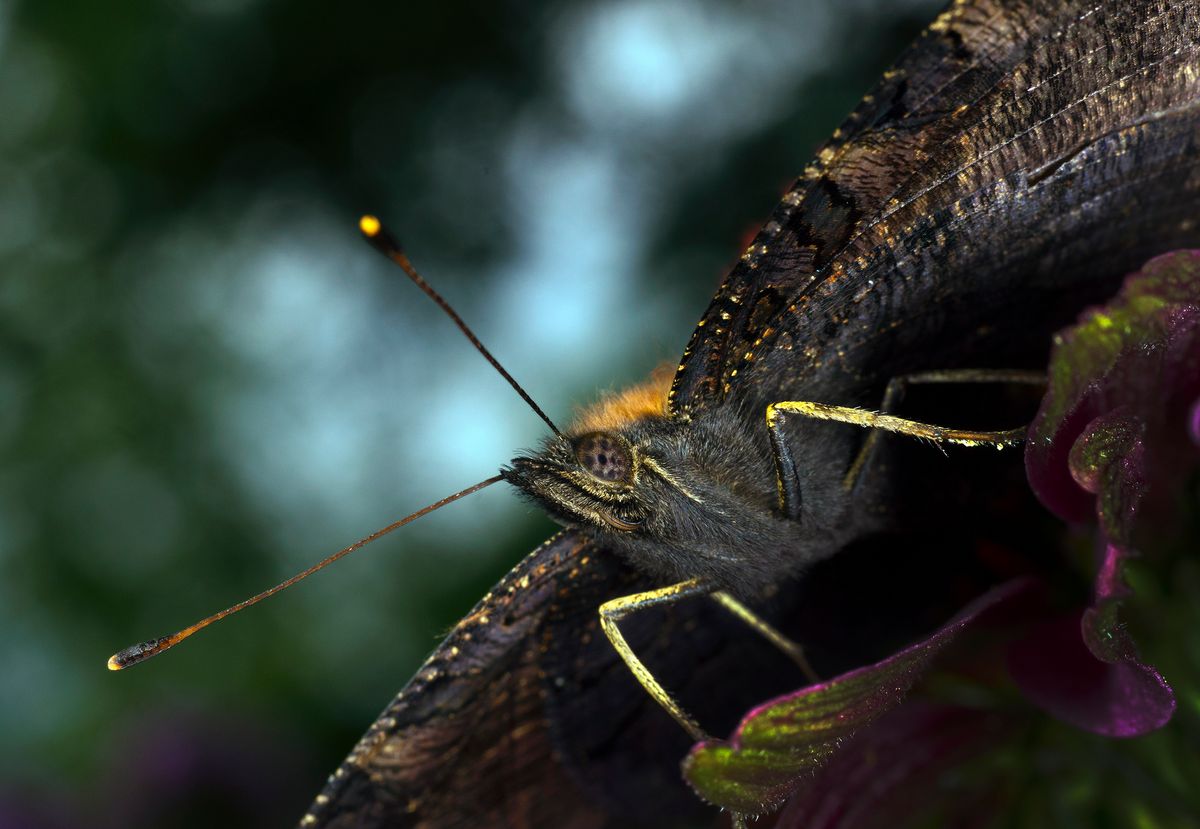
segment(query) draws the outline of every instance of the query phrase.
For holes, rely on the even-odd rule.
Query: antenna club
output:
[[[381,224],[378,218],[372,215],[368,214],[362,216],[359,221],[359,227],[361,232],[368,238],[373,238],[378,235],[381,229]]]
[[[124,649],[110,657],[107,662],[108,669],[112,671],[118,671],[143,661],[172,646],[177,641],[177,637],[162,637],[137,644]]]

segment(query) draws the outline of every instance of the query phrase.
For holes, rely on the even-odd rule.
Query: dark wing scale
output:
[[[518,564],[454,629],[372,726],[333,775],[299,825],[329,829],[355,827],[602,827],[604,817],[583,798],[556,762],[543,710],[538,648],[541,627],[552,604],[570,596],[570,579],[588,568],[591,543],[572,531],[553,537]]]
[[[334,774],[300,826],[336,829],[387,827],[489,827],[606,829],[667,826],[709,814],[683,782],[678,766],[691,741],[637,683],[599,629],[597,608],[609,599],[650,589],[654,583],[612,554],[570,531],[557,535],[521,562],[461,621],[374,724]],[[683,606],[630,617],[621,626],[632,647],[698,718],[721,734],[733,728],[740,713],[759,701],[797,687],[804,679],[763,638],[747,636],[745,628],[711,603],[698,600]],[[764,609],[771,616],[791,606],[780,599]]]
[[[1084,278],[1106,285],[1145,256],[1174,244],[1195,242],[1195,232],[1171,232],[1184,208],[1196,209],[1187,153],[1195,131],[1198,26],[1195,4],[1159,1],[1082,3],[1050,2],[955,4],[932,25],[848,120],[788,194],[722,286],[693,336],[672,388],[672,412],[685,417],[738,396],[760,403],[801,393],[818,398],[834,386],[845,395],[874,390],[886,376],[907,370],[906,353],[968,357],[982,317],[1021,322],[1026,332],[1044,330],[1053,310],[1051,293]],[[1132,217],[1119,201],[1161,187],[1155,208]],[[1117,168],[1113,160],[1132,153],[1146,157],[1143,172]],[[1034,315],[990,303],[1015,302],[1018,297],[1036,309]],[[994,353],[1005,332],[996,330],[988,349],[980,338],[975,353]],[[1071,239],[1076,259],[1065,259],[1062,239]]]
[[[776,329],[827,332],[823,340],[805,343],[806,361],[786,360],[771,335],[741,368],[730,393],[746,393],[746,377],[753,375],[767,394],[820,387],[820,379],[834,377],[844,392],[876,389],[891,375],[917,369],[991,360],[1013,364],[1014,351],[1042,365],[1049,335],[1083,304],[1110,294],[1123,275],[1154,254],[1200,241],[1193,219],[1200,199],[1195,147],[1200,96],[1200,17],[1195,3],[1139,2],[1077,4],[1046,18],[1030,47],[967,108],[957,108],[922,130],[921,142],[908,144],[922,166],[901,181],[875,216],[860,223],[850,240],[825,266],[817,283]],[[905,144],[894,136],[882,142],[889,148]],[[879,398],[870,396],[846,401],[871,404]],[[772,391],[766,377],[781,378]]]
[[[602,561],[573,580],[570,599],[554,603],[542,632],[541,657],[545,678],[544,708],[560,763],[580,790],[602,807],[615,827],[697,826],[712,822],[713,814],[682,781],[680,763],[692,741],[658,706],[638,684],[600,629],[597,608],[610,598],[646,590],[654,584],[613,555],[602,554]],[[805,677],[761,637],[750,635],[745,627],[711,602],[696,598],[681,605],[635,614],[622,621],[621,629],[634,651],[689,712],[714,733],[728,733],[744,711],[763,700],[801,686]],[[778,621],[792,606],[790,596],[755,603],[760,611]]]
[[[888,194],[925,160],[913,150],[931,124],[978,98],[1020,55],[1030,32],[1040,23],[1023,4],[1009,4],[1006,11],[997,3],[954,4],[923,32],[827,141],[786,194],[715,295],[686,348],[670,393],[671,412],[685,416],[721,403],[735,363],[797,298],[812,288],[822,266],[841,249],[860,224],[879,213]],[[1014,24],[1029,15],[1029,24]]]

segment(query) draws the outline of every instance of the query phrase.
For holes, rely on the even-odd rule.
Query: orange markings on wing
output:
[[[611,431],[633,421],[650,416],[665,416],[667,412],[668,393],[676,371],[676,365],[666,362],[653,371],[648,380],[620,391],[607,394],[594,404],[580,410],[569,431],[573,434]]]

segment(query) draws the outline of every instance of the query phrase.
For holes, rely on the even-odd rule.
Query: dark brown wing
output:
[[[605,600],[650,589],[652,583],[617,557],[573,531],[558,534],[520,563],[459,623],[338,768],[303,820],[301,827],[518,827],[522,828],[668,826],[687,818],[702,819],[706,811],[682,781],[678,766],[691,741],[641,688],[598,628],[598,608]],[[621,626],[633,649],[702,721],[724,734],[749,705],[797,686],[803,680],[775,650],[710,603],[700,600],[627,619]]]
[[[301,827],[515,827],[521,829],[698,826],[713,815],[685,785],[678,769],[691,741],[639,686],[599,629],[597,610],[605,600],[651,588],[646,577],[577,532],[560,533],[524,559],[457,626],[333,774]],[[911,538],[895,534],[866,541],[814,566],[803,581],[755,603],[755,608],[804,645],[817,672],[827,677],[876,660],[940,624],[965,600],[993,583],[970,554],[987,516],[964,506],[979,499],[978,490],[936,468],[937,488],[926,478],[905,482],[905,490],[923,493],[910,524],[937,529]],[[713,734],[728,734],[748,707],[802,685],[801,673],[768,643],[707,600],[693,601],[628,617],[621,626],[631,646],[672,693]],[[1004,476],[988,465],[972,478],[993,488]],[[920,550],[920,555],[897,555],[898,550]],[[1002,463],[990,453],[979,461]]]
[[[554,758],[542,705],[538,660],[539,634],[551,607],[589,565],[590,543],[575,532],[563,532],[548,541],[519,563],[453,630],[339,766],[300,824],[304,827],[522,827],[543,826],[588,827],[603,825],[603,817],[583,799]]]
[[[1200,29],[1196,2],[1073,0],[971,0],[955,3],[933,23],[819,152],[718,291],[692,337],[672,387],[671,411],[685,417],[739,396],[757,402],[793,398],[798,393],[847,397],[907,368],[903,354],[940,351],[943,368],[956,356],[1026,331],[1045,338],[1054,292],[1114,278],[1157,251],[1197,241],[1193,219],[1197,204],[1195,163]]]

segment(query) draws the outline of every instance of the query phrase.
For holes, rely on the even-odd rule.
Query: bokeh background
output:
[[[287,593],[134,670],[110,675],[103,662],[116,648],[173,630],[273,583],[380,525],[485,477],[544,428],[436,309],[357,236],[357,215],[376,211],[403,238],[414,261],[553,418],[678,356],[723,271],[815,148],[941,4],[936,0],[795,0],[733,4],[716,0],[589,0],[372,4],[307,0],[123,0],[114,3],[0,0],[0,678],[0,827],[284,826],[298,818],[323,779],[448,628],[510,566],[553,530],[549,521],[497,486],[418,522]]]

